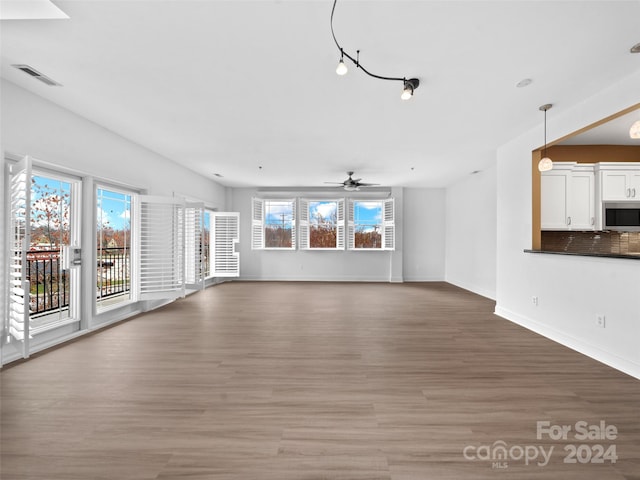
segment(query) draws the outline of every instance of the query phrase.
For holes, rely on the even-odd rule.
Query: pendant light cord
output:
[[[547,158],[547,110],[545,107],[544,114],[544,149],[543,158]]]
[[[378,75],[370,72],[359,62],[359,50],[358,51],[358,58],[355,59],[341,47],[335,35],[333,24],[334,13],[336,8],[337,0],[334,0],[333,6],[332,8],[330,21],[331,25],[331,32],[335,43],[339,50],[340,50],[341,56],[343,55],[349,59],[359,68],[365,73],[371,77],[383,80],[397,81],[401,81],[407,83],[406,77],[391,77]]]

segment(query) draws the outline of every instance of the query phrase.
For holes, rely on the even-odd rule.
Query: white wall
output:
[[[496,299],[496,239],[497,219],[496,198],[497,168],[493,166],[475,174],[469,175],[446,190],[446,281],[460,287],[492,299]]]
[[[157,154],[71,112],[2,79],[2,145],[6,152],[22,155],[27,154],[37,159],[80,172],[86,172],[92,176],[121,182],[148,190],[149,194],[158,195],[187,194],[207,202],[213,207],[225,208],[225,188]]]
[[[542,126],[515,139],[498,150],[497,241],[497,300],[496,313],[502,316],[636,377],[640,379],[640,260],[597,258],[525,253],[524,249],[531,248],[532,219],[531,174],[531,151],[540,146],[543,133]],[[558,104],[548,124],[548,138],[559,138],[637,103],[640,83],[640,71],[572,108],[564,109]],[[596,327],[596,314],[606,314],[606,329]],[[540,298],[537,308],[532,301],[532,295]]]
[[[84,185],[87,189],[83,195],[83,225],[95,225],[93,218],[93,182],[97,179],[125,184],[155,195],[171,196],[187,192],[191,197],[200,199],[210,207],[224,209],[226,205],[226,188],[191,171],[108,130],[21,88],[2,79],[1,88],[1,143],[3,154],[29,155],[40,161],[75,172],[85,177]],[[91,329],[120,319],[140,311],[142,305],[132,305],[100,315],[93,314],[91,301],[84,301],[82,327]],[[85,275],[84,298],[90,298],[95,289],[94,278],[95,252],[85,249],[83,271]],[[62,338],[68,338],[78,333],[77,328],[68,327],[55,332],[40,335],[32,342],[38,349],[58,342]],[[0,236],[2,240],[2,253],[6,247],[4,243],[6,232],[6,205],[2,205],[3,218],[0,222]],[[94,244],[92,228],[84,228],[83,244]],[[5,280],[2,274],[1,313],[5,314]],[[6,272],[5,256],[0,254],[0,271]],[[5,345],[4,358],[12,355]],[[4,164],[1,172],[4,177]],[[0,179],[4,187],[4,178]]]
[[[404,188],[404,221],[403,226],[404,240],[403,273],[404,281],[443,281],[445,277],[445,229],[446,223],[445,200],[445,189],[432,189]]]

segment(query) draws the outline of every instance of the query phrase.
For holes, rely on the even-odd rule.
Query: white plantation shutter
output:
[[[236,250],[236,246],[239,241],[239,213],[235,212],[212,212],[212,235],[213,269],[212,276],[217,277],[239,277],[239,254]]]
[[[309,249],[309,204],[308,200],[304,199],[300,199],[299,204],[299,223],[298,221],[299,229],[298,236],[300,249]]]
[[[295,249],[296,247],[296,210],[297,204],[296,199],[292,199],[292,214],[291,235],[291,249]]]
[[[200,289],[204,288],[203,241],[204,219],[204,204],[196,203],[187,203],[184,210],[185,218],[185,283],[186,288],[195,289]]]
[[[251,249],[263,249],[265,240],[264,237],[264,200],[257,198],[252,198],[252,230]]]
[[[184,255],[184,215],[185,209],[183,200],[172,198],[148,196],[138,196],[136,217],[139,223],[138,250],[140,252],[137,264],[138,274],[138,298],[142,300],[163,299],[172,299],[185,296]]]
[[[383,233],[382,237],[383,245],[383,249],[388,250],[395,250],[395,224],[394,203],[394,199],[392,198],[384,200],[383,221]]]
[[[30,286],[27,277],[27,252],[30,247],[31,167],[31,160],[28,156],[9,167],[10,195],[10,214],[9,265],[9,288],[8,305],[9,309],[6,327],[9,342],[19,342],[23,358],[27,358],[29,354],[29,314]]]
[[[352,199],[348,199],[347,212],[347,249],[355,249],[355,242],[354,219],[354,211],[355,203]]]
[[[345,203],[344,199],[337,200],[337,222],[336,229],[337,227],[336,238],[336,249],[345,249]]]

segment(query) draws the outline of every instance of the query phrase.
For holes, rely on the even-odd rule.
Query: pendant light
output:
[[[539,161],[538,166],[538,170],[541,172],[552,170],[553,166],[553,162],[547,155],[547,132],[546,111],[552,108],[552,104],[546,104],[539,107],[539,111],[544,111],[544,141],[543,158]]]
[[[640,139],[640,120],[637,120],[636,122],[632,124],[629,131],[629,135],[631,139]]]

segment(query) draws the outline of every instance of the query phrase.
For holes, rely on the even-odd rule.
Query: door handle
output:
[[[591,225],[594,225],[595,223],[595,218],[593,217],[591,217]]]
[[[631,189],[629,188],[627,188],[626,195],[627,198],[631,197]]]
[[[571,217],[569,217],[571,216],[567,217],[567,225],[571,225]]]

